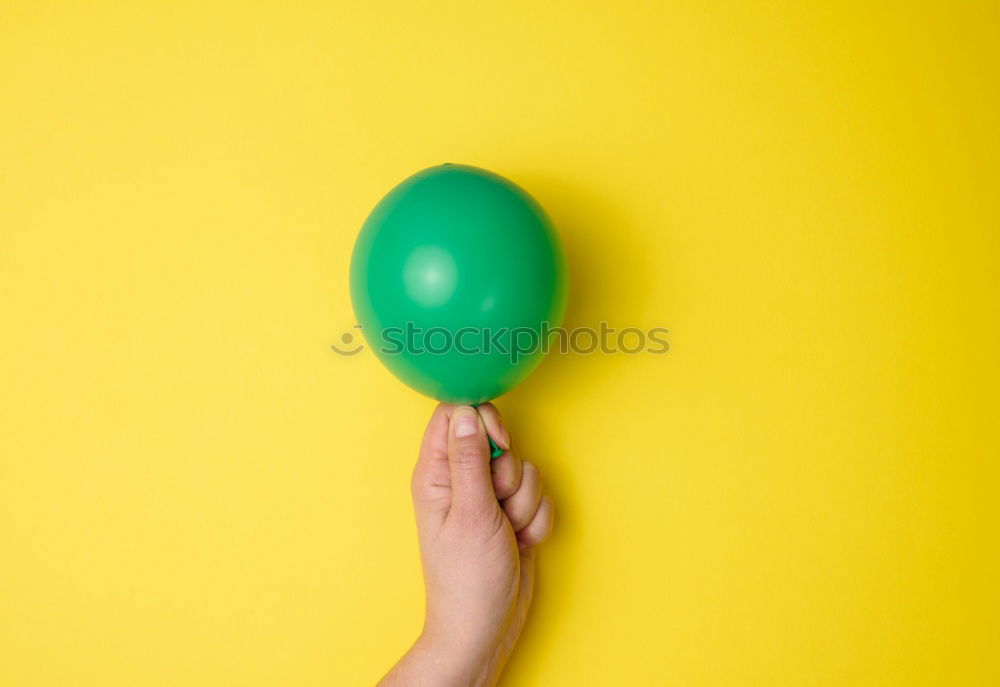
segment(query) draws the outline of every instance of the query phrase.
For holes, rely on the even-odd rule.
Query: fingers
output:
[[[503,424],[498,409],[490,403],[483,403],[478,406],[477,410],[482,418],[486,427],[488,434],[499,447],[504,450],[510,450],[510,439],[509,434]]]
[[[470,406],[458,406],[452,410],[448,435],[448,459],[450,471],[452,508],[471,510],[484,509],[496,509],[496,497],[493,489],[490,465],[490,452],[485,425],[479,414]]]
[[[490,437],[505,452],[492,461],[490,467],[493,474],[493,481],[494,491],[498,499],[502,500],[512,495],[518,488],[521,477],[521,462],[510,450],[511,446],[509,434],[501,419],[499,411],[490,402],[478,405],[477,410],[482,418]]]
[[[474,513],[478,511],[500,513],[496,510],[498,500],[514,532],[523,554],[529,553],[531,548],[548,538],[553,525],[554,509],[552,501],[542,494],[542,480],[538,468],[530,462],[522,462],[510,449],[510,438],[497,410],[492,404],[483,404],[477,408],[440,404],[435,410],[427,426],[413,478],[413,494],[419,523],[443,522],[449,511],[456,508]],[[506,451],[498,458],[490,462],[487,434]]]
[[[513,495],[519,488],[522,477],[522,463],[511,451],[505,451],[501,456],[493,460],[490,465],[494,490],[497,499],[503,500]]]
[[[530,523],[538,508],[542,495],[541,475],[537,467],[532,462],[524,461],[522,465],[521,480],[516,492],[502,502],[502,507],[510,522],[514,533],[518,532]]]
[[[547,496],[543,496],[530,522],[516,534],[519,546],[523,549],[535,546],[545,541],[551,533],[554,521],[554,504]]]
[[[412,475],[411,486],[413,500],[418,522],[425,523],[444,520],[451,503],[450,472],[448,457],[448,439],[452,406],[440,403],[435,409],[427,425],[421,444],[419,456]]]
[[[420,448],[420,462],[447,461],[448,439],[448,428],[450,424],[450,419],[454,406],[446,404],[437,404],[427,424]]]

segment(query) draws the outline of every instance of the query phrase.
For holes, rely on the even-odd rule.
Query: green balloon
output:
[[[546,213],[524,190],[499,175],[473,166],[445,164],[420,171],[396,186],[378,203],[365,222],[355,243],[349,278],[354,309],[366,341],[389,370],[413,389],[444,402],[470,404],[485,402],[507,392],[527,376],[541,360],[543,339],[562,322],[567,292],[566,262],[559,240]]]

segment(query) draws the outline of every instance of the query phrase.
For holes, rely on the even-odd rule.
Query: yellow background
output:
[[[553,356],[520,388],[499,401],[523,456],[539,463],[558,506],[557,533],[542,553],[535,609],[504,685],[997,685],[1000,681],[998,486],[998,229],[1000,225],[1000,4],[993,2],[721,2],[53,3],[6,0],[0,14],[0,685],[360,685],[373,683],[419,631],[423,601],[407,486],[417,442],[433,404],[399,384],[368,354],[340,359],[328,348],[352,323],[346,269],[356,230],[383,192],[417,169],[446,161],[484,165],[522,184],[550,211],[567,245],[572,273],[569,325],[669,326],[668,356]]]

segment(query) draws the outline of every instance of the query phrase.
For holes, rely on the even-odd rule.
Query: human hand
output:
[[[522,629],[532,597],[534,574],[534,547],[546,539],[551,531],[554,511],[551,500],[542,494],[540,473],[533,464],[518,459],[510,450],[510,439],[496,408],[491,403],[473,407],[440,404],[435,410],[426,429],[411,484],[426,589],[427,605],[424,630],[414,645],[381,682],[384,687],[399,685],[432,685],[438,687],[494,685]],[[491,462],[487,433],[505,453]]]

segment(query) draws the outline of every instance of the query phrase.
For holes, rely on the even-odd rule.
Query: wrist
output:
[[[483,687],[494,684],[495,680],[491,678],[493,664],[491,647],[468,639],[436,632],[426,627],[414,645],[419,646],[427,658],[437,669],[437,674],[444,682],[438,683],[450,687]]]
[[[418,638],[408,652],[380,683],[380,687],[487,687],[495,683],[493,660],[489,653],[448,639],[425,630]]]

